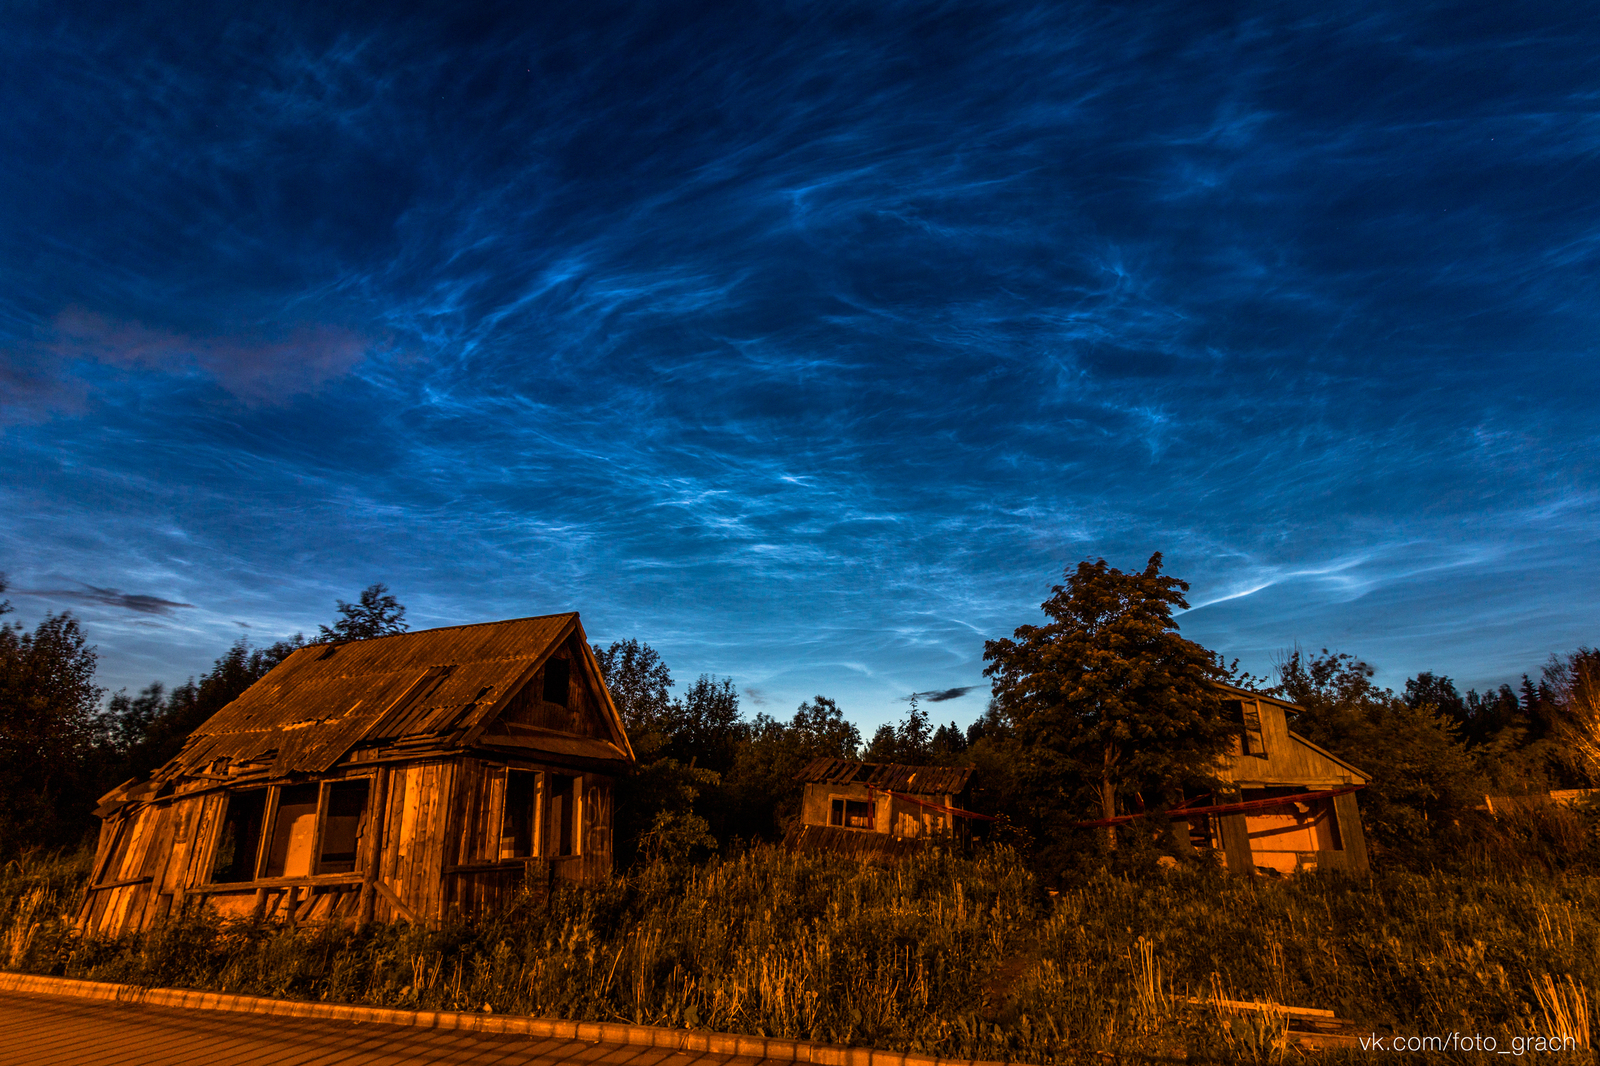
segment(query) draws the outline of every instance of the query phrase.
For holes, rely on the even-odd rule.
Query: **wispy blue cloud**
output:
[[[1194,586],[1183,630],[1262,671],[1279,648],[1336,644],[1377,662],[1389,684],[1425,668],[1486,684],[1594,637],[1573,592],[1596,578],[1595,361],[1600,105],[1587,76],[1600,25],[1559,12],[1351,5],[1246,18],[1205,4],[1129,8],[994,3],[771,8],[603,5],[458,19],[345,7],[139,20],[75,9],[15,15],[0,42],[0,94],[17,120],[0,133],[0,451],[0,565],[21,585],[151,589],[192,607],[136,632],[108,610],[92,625],[116,684],[192,672],[248,625],[252,637],[312,628],[365,583],[387,581],[422,625],[577,607],[598,639],[635,635],[660,646],[679,674],[728,673],[776,713],[821,690],[869,722],[896,717],[905,692],[982,690],[981,643],[1029,620],[1064,566],[1094,555],[1134,567],[1156,549]]]

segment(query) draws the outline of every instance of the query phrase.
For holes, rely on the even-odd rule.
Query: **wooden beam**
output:
[[[1369,861],[1355,793],[1342,793],[1333,798],[1333,809],[1342,848],[1346,856],[1345,868],[1353,873],[1366,874],[1369,870]]]
[[[135,885],[145,884],[153,882],[153,876],[148,875],[140,877],[126,879],[94,885],[86,890],[91,893]]]
[[[412,908],[407,905],[384,881],[378,880],[373,883],[374,890],[380,895],[407,920],[415,925],[422,925],[421,920]]]

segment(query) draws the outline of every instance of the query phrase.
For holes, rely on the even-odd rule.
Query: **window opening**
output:
[[[1232,720],[1243,727],[1240,737],[1241,755],[1262,757],[1266,756],[1261,718],[1257,704],[1253,701],[1229,700],[1223,702],[1228,708]]]
[[[227,798],[226,811],[212,866],[211,881],[215,883],[231,883],[254,880],[267,792],[265,788],[230,794]]]
[[[335,782],[327,785],[326,802],[317,874],[353,873],[356,868],[358,847],[368,800],[369,778]]]
[[[550,807],[551,829],[550,840],[553,855],[562,857],[574,855],[577,788],[575,777],[552,774],[550,778]]]
[[[567,659],[553,658],[546,663],[544,670],[544,700],[558,704],[564,707],[568,706],[569,700],[570,664]]]
[[[830,824],[836,826],[872,829],[874,825],[872,806],[870,802],[836,798],[831,801]]]
[[[501,831],[500,858],[535,857],[538,853],[537,835],[539,800],[539,772],[509,769],[506,778],[504,812]]]
[[[311,871],[312,846],[317,822],[319,785],[313,783],[281,787],[275,816],[264,876],[269,878],[308,876]]]

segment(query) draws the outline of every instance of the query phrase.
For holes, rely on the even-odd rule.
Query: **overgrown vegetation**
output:
[[[1203,781],[1219,725],[1167,704],[1079,683],[1072,671],[1111,666],[1148,679],[1129,641],[1169,666],[1262,688],[1172,636],[1182,583],[1160,577],[1155,559],[1137,581],[1097,563],[1075,576],[1115,592],[1099,612],[1047,611],[1055,621],[992,644],[998,696],[976,723],[933,727],[914,693],[904,722],[879,727],[868,745],[835,701],[818,694],[788,718],[742,715],[730,681],[703,675],[674,698],[671,672],[653,649],[634,639],[595,649],[641,762],[617,793],[617,877],[598,888],[523,896],[505,911],[432,929],[392,926],[361,931],[219,921],[193,908],[138,937],[83,942],[70,931],[87,875],[88,857],[43,859],[27,845],[76,839],[100,790],[170,758],[186,734],[305,642],[299,635],[258,650],[238,643],[199,679],[98,704],[93,651],[69,615],[0,632],[0,854],[20,856],[0,871],[0,967],[67,976],[390,1006],[511,1012],[743,1032],[975,1057],[1055,1062],[1100,1054],[1271,1060],[1284,1054],[1283,1020],[1184,1001],[1261,1000],[1328,1009],[1372,1029],[1405,1034],[1469,1033],[1509,1037],[1586,1030],[1600,951],[1600,808],[1538,801],[1550,789],[1596,784],[1600,654],[1588,648],[1549,662],[1540,681],[1462,696],[1448,677],[1420,673],[1399,694],[1374,684],[1372,667],[1345,653],[1286,654],[1271,690],[1299,705],[1291,727],[1373,774],[1361,802],[1377,873],[1372,879],[1310,874],[1290,881],[1229,879],[1172,847],[1164,826],[1148,818],[1098,837],[1073,821],[1161,803]],[[797,812],[796,772],[815,756],[865,757],[892,762],[973,766],[970,806],[1001,819],[974,855],[929,854],[886,869],[771,848]],[[402,606],[374,585],[324,635],[372,635],[404,629]],[[1065,736],[1088,709],[1101,716],[1102,735]],[[1123,730],[1167,749],[1153,754],[1111,744]],[[1536,797],[1483,810],[1485,794]],[[1103,621],[1114,637],[1097,643],[1089,629]]]
[[[1104,870],[1051,896],[1015,853],[1003,848],[967,857],[931,853],[887,868],[762,848],[699,865],[658,862],[597,888],[524,896],[506,911],[432,930],[396,925],[365,930],[225,922],[193,913],[121,941],[80,941],[69,924],[87,870],[83,861],[34,857],[8,864],[0,878],[0,917],[7,968],[107,981],[416,1009],[478,1010],[728,1031],[926,1052],[951,1057],[1066,1063],[1104,1052],[1128,1057],[1275,1058],[1273,1031],[1255,1033],[1185,999],[1261,1000],[1329,1009],[1372,1030],[1403,1035],[1466,1032],[1510,1038],[1557,1031],[1550,997],[1600,987],[1600,878],[1579,874],[1484,875],[1390,871],[1371,880],[1311,875],[1289,881],[1231,880],[1201,866],[1167,874],[1117,875]]]

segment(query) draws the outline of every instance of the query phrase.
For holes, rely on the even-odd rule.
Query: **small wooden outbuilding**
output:
[[[834,758],[817,758],[796,777],[804,786],[800,817],[787,836],[789,847],[805,851],[829,851],[860,856],[897,855],[920,849],[930,842],[964,836],[969,819],[986,817],[959,809],[956,801],[965,790],[973,770],[969,767],[941,767],[859,762]]]
[[[101,799],[102,832],[79,929],[109,936],[140,930],[197,896],[223,915],[306,919],[435,921],[453,906],[468,912],[504,899],[532,877],[587,881],[608,875],[612,861],[613,781],[634,763],[631,747],[575,612],[302,647],[196,730],[177,756],[146,779],[130,781]]]
[[[1174,812],[1174,820],[1187,821],[1192,841],[1220,849],[1230,872],[1251,872],[1260,867],[1287,873],[1316,868],[1366,872],[1368,857],[1355,792],[1369,781],[1369,775],[1289,729],[1287,715],[1299,709],[1292,702],[1228,686],[1220,686],[1228,708],[1241,730],[1217,775],[1233,790],[1227,801],[1198,806],[1186,818],[1182,811]]]

